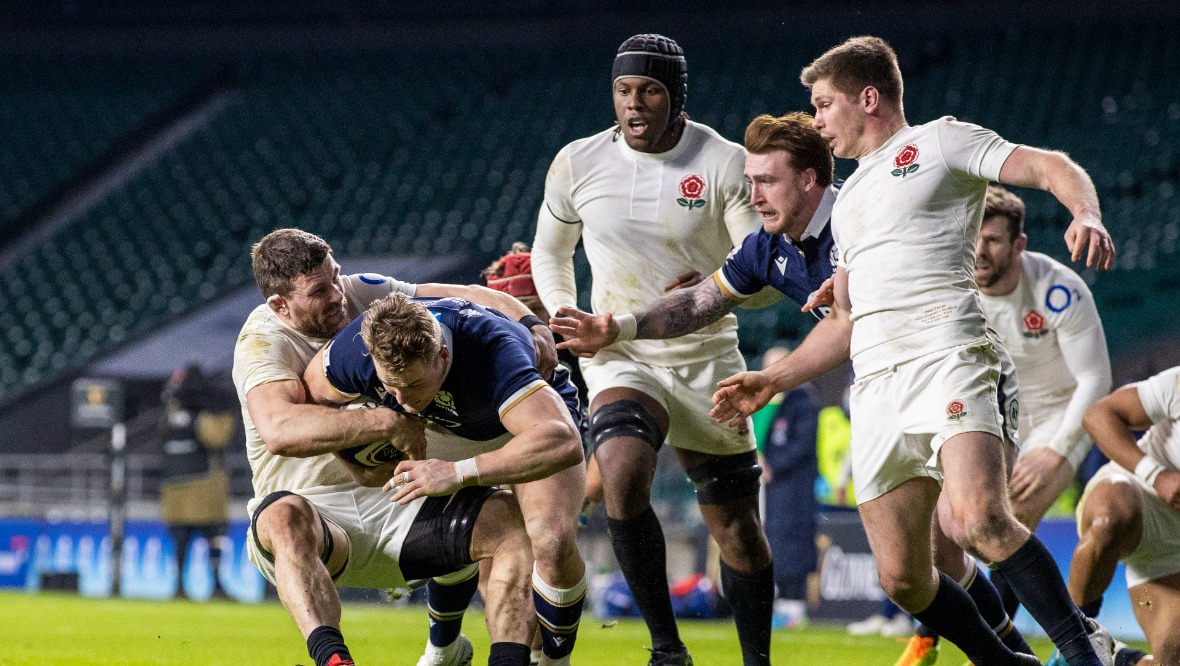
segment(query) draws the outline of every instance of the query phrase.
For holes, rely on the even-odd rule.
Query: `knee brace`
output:
[[[755,451],[740,454],[714,458],[695,466],[686,472],[696,489],[698,503],[704,505],[728,504],[732,501],[755,495],[759,490],[761,471]]]
[[[592,451],[604,442],[617,437],[635,437],[648,443],[657,452],[662,445],[663,441],[657,421],[638,403],[630,400],[619,400],[605,405],[597,410],[591,418],[588,433]]]

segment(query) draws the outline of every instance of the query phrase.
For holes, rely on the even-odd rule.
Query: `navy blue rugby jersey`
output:
[[[801,305],[807,301],[809,295],[820,287],[833,273],[838,259],[828,220],[817,237],[804,238],[797,247],[782,234],[770,234],[762,229],[747,236],[740,247],[733,250],[722,267],[715,272],[714,277],[724,294],[738,300],[746,300],[766,286],[773,287]],[[828,311],[826,307],[811,310],[818,318]]]
[[[497,311],[457,298],[415,298],[423,303],[445,329],[444,336],[450,338],[451,365],[435,399],[420,415],[462,438],[479,441],[492,440],[507,433],[500,420],[500,415],[546,384],[535,368],[536,356],[532,335],[524,326]],[[363,314],[334,337],[325,350],[325,373],[330,384],[344,395],[360,394],[398,411],[405,412],[393,396],[385,391],[377,376],[374,364],[360,333]],[[550,385],[561,395],[575,424],[584,431],[585,414],[567,369],[559,366]]]

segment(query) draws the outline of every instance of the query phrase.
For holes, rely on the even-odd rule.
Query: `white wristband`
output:
[[[1145,455],[1137,464],[1133,472],[1149,486],[1153,486],[1155,479],[1164,469],[1163,465],[1149,455]]]
[[[615,341],[619,342],[635,340],[637,332],[637,320],[633,314],[622,314],[614,318],[620,329]]]
[[[475,485],[479,485],[479,473],[475,459],[474,457],[455,462],[454,467],[458,481],[461,486]]]

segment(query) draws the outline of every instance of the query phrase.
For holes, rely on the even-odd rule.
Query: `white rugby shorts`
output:
[[[1037,412],[1027,414],[1028,418],[1021,418],[1020,442],[1020,456],[1024,455],[1033,450],[1041,448],[1047,448],[1059,429],[1065,413],[1065,405],[1058,408],[1035,410],[1026,407],[1025,412]],[[1084,442],[1074,447],[1067,459],[1075,473],[1092,446],[1092,442],[1089,437],[1085,437]]]
[[[1019,407],[1016,382],[1010,362],[1001,363],[1002,353],[989,342],[981,341],[928,354],[859,378],[853,383],[850,394],[852,471],[857,503],[863,503],[881,496],[910,478],[929,477],[942,483],[942,470],[938,454],[943,443],[953,436],[968,432],[986,432],[1017,443],[1016,426]]]
[[[335,579],[336,585],[370,589],[403,588],[407,586],[398,563],[402,546],[412,525],[426,498],[420,498],[405,506],[388,501],[391,495],[381,489],[356,486],[342,489],[324,488],[300,491],[298,495],[311,503],[324,519],[340,528],[347,534],[350,544],[350,554],[345,568]],[[246,540],[249,558],[269,582],[275,583],[274,564],[260,552],[251,528]],[[260,500],[255,498],[250,504],[251,515]]]
[[[736,347],[732,352],[711,360],[670,367],[648,365],[612,352],[600,352],[591,359],[581,359],[581,369],[589,390],[591,403],[600,392],[612,388],[629,388],[642,392],[659,402],[669,414],[669,429],[666,442],[674,447],[717,455],[735,455],[756,449],[752,433],[747,429],[742,431],[714,421],[708,414],[713,407],[712,398],[719,381],[746,370],[745,361]]]
[[[1143,530],[1140,544],[1134,552],[1124,559],[1126,578],[1128,588],[1180,572],[1180,512],[1167,503],[1140,478],[1113,462],[1109,462],[1098,470],[1088,483],[1077,507],[1077,514],[1080,537],[1082,512],[1093,488],[1104,481],[1130,483],[1138,492],[1142,500],[1143,514]]]

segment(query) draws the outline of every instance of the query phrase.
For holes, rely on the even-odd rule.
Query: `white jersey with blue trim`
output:
[[[543,215],[538,225],[566,226],[552,234],[539,226],[533,249],[534,280],[546,308],[552,313],[562,306],[573,306],[572,257],[579,232],[593,273],[591,308],[596,313],[631,313],[661,298],[665,284],[690,269],[707,276],[723,263],[731,249],[762,225],[750,202],[744,173],[746,151],[708,127],[689,121],[677,145],[667,152],[652,154],[634,151],[611,129],[571,143],[557,154],[547,176],[544,203],[552,217]],[[736,317],[730,314],[694,333],[668,340],[637,340],[617,343],[607,349],[640,362],[667,367],[710,360],[733,351],[737,344]],[[561,236],[561,247],[552,247],[543,241],[551,235]],[[559,233],[576,226],[575,233]]]
[[[306,366],[327,340],[305,336],[289,327],[264,303],[255,308],[243,326],[236,342],[232,375],[241,406],[246,435],[247,454],[251,467],[256,500],[278,490],[296,491],[335,486],[351,486],[356,484],[344,467],[330,454],[301,458],[280,456],[270,453],[260,437],[247,408],[247,395],[251,389],[265,383],[288,380],[301,381]],[[349,314],[354,318],[368,308],[371,303],[395,291],[413,296],[418,286],[376,274],[356,274],[342,277],[344,294]]]
[[[946,117],[921,125],[903,127],[875,151],[860,159],[856,170],[845,183],[834,205],[832,223],[833,235],[840,254],[839,264],[847,270],[852,322],[851,356],[858,376],[944,349],[987,339],[973,274],[975,245],[981,221],[988,181],[998,179],[1000,168],[1016,146],[989,130]]]
[[[1044,254],[1026,251],[1020,254],[1022,275],[1019,283],[1011,293],[1001,296],[980,295],[980,300],[988,325],[997,332],[1016,366],[1020,383],[1020,430],[1023,439],[1037,421],[1046,419],[1064,411],[1060,426],[1046,445],[1067,458],[1074,447],[1086,445],[1089,441],[1081,422],[1086,408],[1109,392],[1111,381],[1110,362],[1102,323],[1091,293],[1084,281],[1070,268]]]
[[[1140,449],[1172,471],[1180,471],[1180,367],[1173,367],[1135,385],[1141,403],[1147,415],[1154,424],[1138,442]]]

